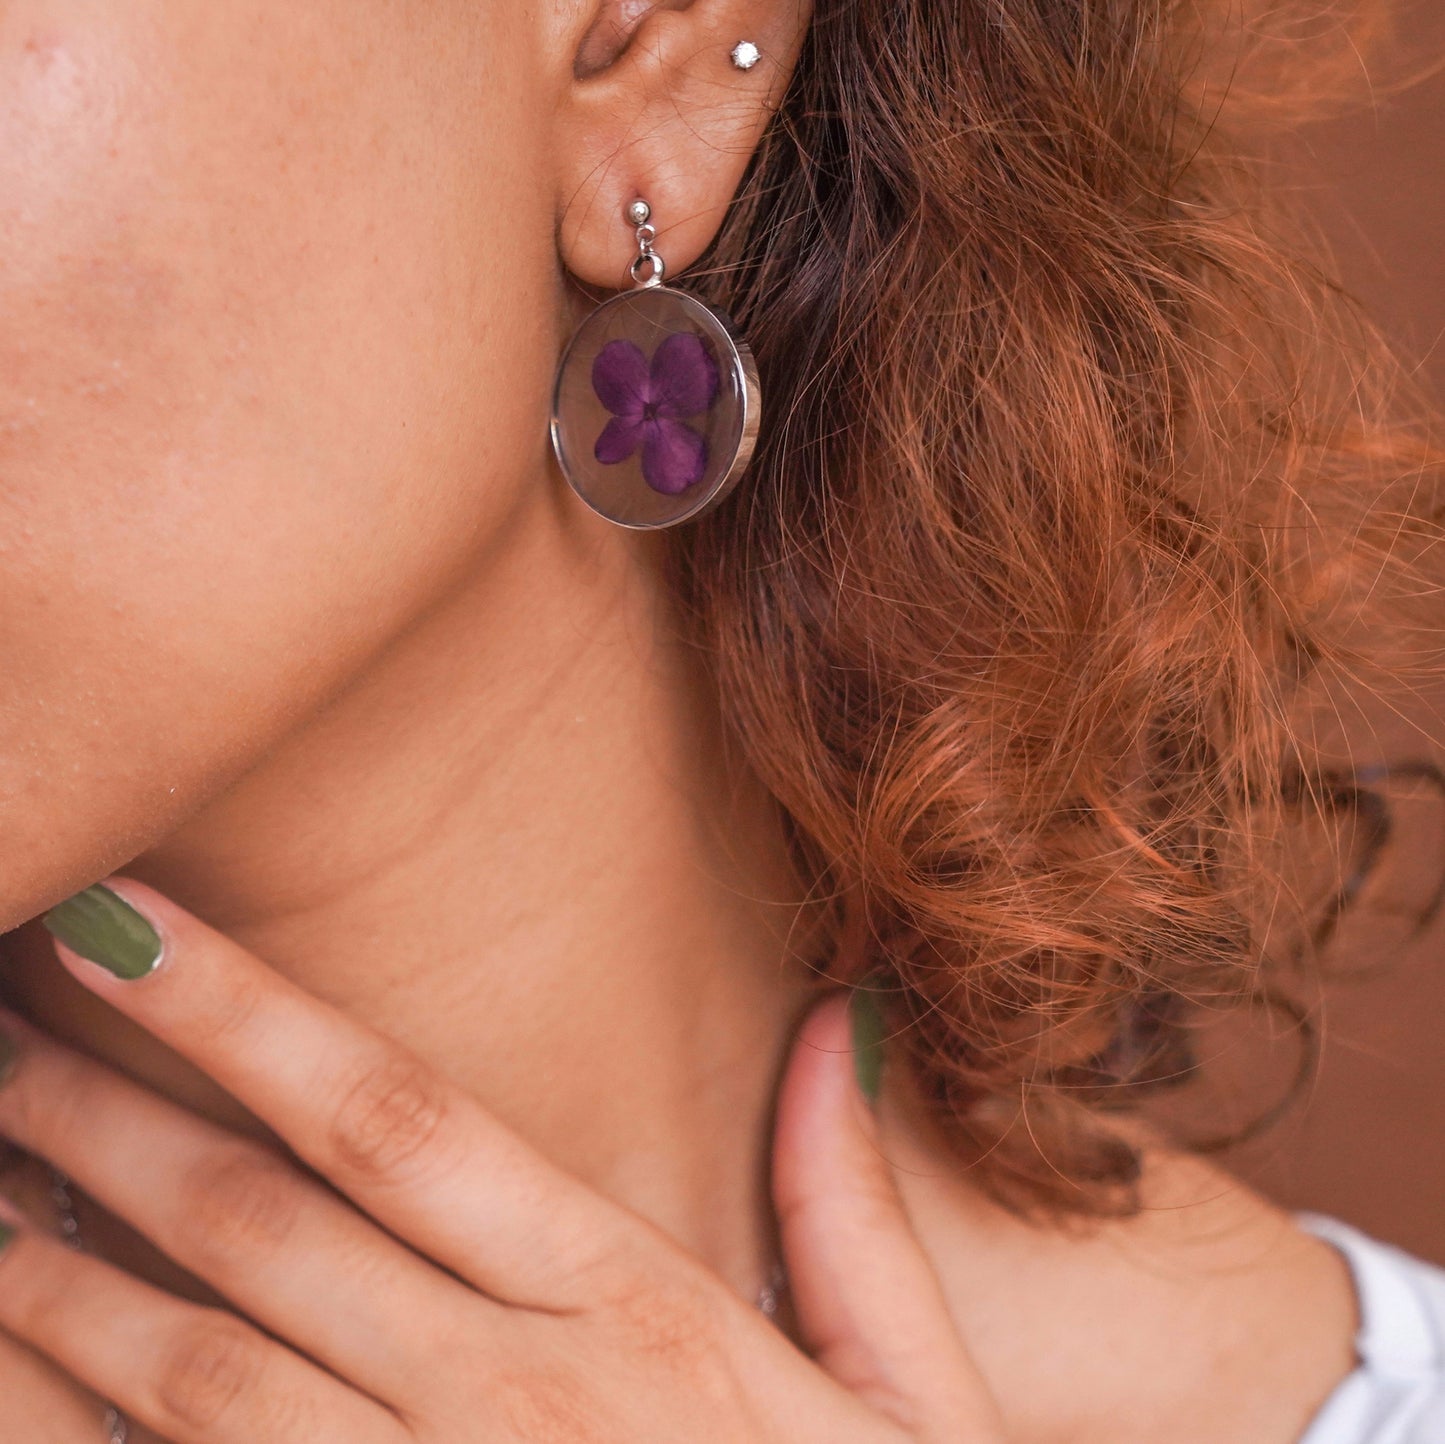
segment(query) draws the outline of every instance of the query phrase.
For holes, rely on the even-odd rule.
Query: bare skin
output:
[[[746,1299],[764,1275],[774,1241],[766,1180],[773,1100],[810,982],[789,944],[808,923],[768,798],[722,743],[707,676],[676,638],[653,547],[584,513],[545,454],[546,396],[560,343],[583,308],[564,275],[616,286],[630,253],[621,205],[647,195],[674,274],[707,244],[797,53],[807,8],[764,0],[696,0],[690,5],[347,2],[14,0],[0,8],[0,530],[9,688],[0,715],[0,819],[9,843],[0,924],[11,928],[113,868],[151,885],[344,1014],[395,1037],[586,1186],[649,1219]],[[1350,1363],[1355,1304],[1339,1258],[1237,1182],[1159,1151],[1144,1217],[1073,1238],[1042,1234],[986,1202],[915,1119],[904,1080],[889,1077],[882,1147],[959,1330],[1016,1441],[1292,1441]],[[263,1131],[206,1077],[75,983],[33,924],[5,938],[4,992],[43,1027],[201,1113],[244,1131]],[[78,1444],[96,1437],[92,1400],[24,1346],[0,1336],[0,1395],[28,1438]],[[140,1275],[172,1283],[164,1262],[97,1218],[97,1244]],[[744,77],[725,61],[739,35],[757,39],[766,59]]]

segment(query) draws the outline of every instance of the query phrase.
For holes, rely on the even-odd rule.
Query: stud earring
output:
[[[730,53],[730,57],[734,66],[743,70],[749,70],[756,64],[760,57],[760,51],[756,44],[750,41],[744,40],[738,42]]]
[[[602,302],[576,329],[560,359],[553,390],[550,436],[558,463],[571,488],[590,508],[619,526],[656,531],[690,521],[713,509],[733,489],[750,461],[759,427],[761,398],[757,368],[751,352],[727,315],[688,292],[662,283],[667,267],[653,245],[656,235],[648,202],[637,197],[624,208],[625,222],[634,227],[638,252],[627,269],[634,287]]]

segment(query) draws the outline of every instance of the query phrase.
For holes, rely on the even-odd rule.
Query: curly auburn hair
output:
[[[1265,186],[1266,169],[1239,138],[1312,102],[1332,81],[1325,68],[1292,91],[1278,68],[1248,98],[1244,49],[1224,45],[1202,0],[819,0],[799,68],[699,275],[699,289],[738,318],[757,355],[770,414],[748,485],[721,511],[673,539],[676,582],[712,658],[731,731],[781,804],[827,920],[820,971],[877,988],[888,1030],[984,1183],[1015,1209],[1120,1214],[1137,1208],[1138,1154],[1108,1123],[1107,1108],[1189,1069],[1181,1039],[1198,1004],[1248,999],[1268,984],[1262,920],[1279,912],[1290,838],[1340,800],[1329,773],[1310,769],[1313,721],[1337,685],[1439,674],[1442,454],[1430,444],[1428,407]],[[1302,55],[1299,32],[1276,50]]]

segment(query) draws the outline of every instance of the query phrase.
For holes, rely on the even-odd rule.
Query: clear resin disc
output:
[[[661,284],[623,292],[601,304],[579,325],[560,361],[553,398],[551,438],[559,464],[570,485],[590,507],[617,524],[638,529],[664,528],[697,517],[723,499],[746,469],[758,431],[760,392],[754,359],[726,316],[689,293]]]

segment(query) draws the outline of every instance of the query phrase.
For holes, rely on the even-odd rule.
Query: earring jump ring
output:
[[[665,272],[665,264],[661,256],[652,251],[647,251],[634,258],[629,267],[629,274],[635,285],[646,287],[658,286],[662,283]],[[651,272],[645,281],[639,272],[644,263],[651,263]]]

